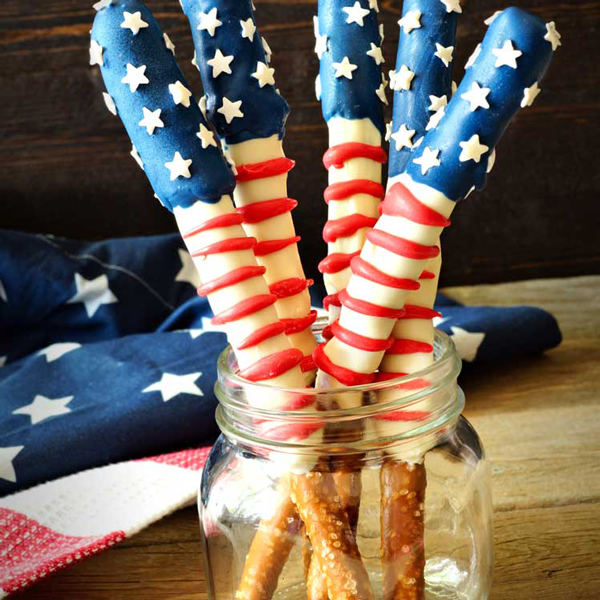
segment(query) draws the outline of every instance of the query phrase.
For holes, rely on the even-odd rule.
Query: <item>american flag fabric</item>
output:
[[[43,577],[109,547],[170,512],[194,500],[207,450],[219,432],[214,421],[216,360],[226,343],[224,334],[211,325],[209,303],[196,295],[197,276],[179,235],[118,239],[92,243],[0,230],[0,524],[0,596],[23,588]],[[554,317],[534,307],[466,307],[439,295],[436,309],[442,313],[437,326],[452,336],[466,364],[477,364],[539,353],[560,343],[561,335]],[[325,291],[317,285],[311,289],[314,304],[320,307]]]

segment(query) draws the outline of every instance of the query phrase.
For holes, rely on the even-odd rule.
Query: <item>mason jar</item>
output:
[[[450,337],[436,331],[433,365],[412,375],[358,387],[329,389],[277,390],[239,378],[234,354],[229,347],[219,356],[216,392],[219,402],[216,418],[222,433],[211,451],[203,473],[198,500],[209,598],[215,600],[315,599],[374,600],[428,599],[484,600],[490,594],[493,557],[492,511],[489,467],[478,435],[461,413],[466,398],[456,381],[462,364]],[[292,398],[304,393],[315,395],[314,409],[281,412],[256,408],[259,395],[274,393]],[[284,427],[291,424],[322,433],[290,441],[264,435],[266,423]],[[348,404],[358,408],[337,409]],[[353,394],[353,402],[342,401]]]

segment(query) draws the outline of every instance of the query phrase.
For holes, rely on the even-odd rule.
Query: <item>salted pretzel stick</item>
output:
[[[301,239],[295,233],[291,211],[298,203],[287,194],[287,175],[295,163],[285,156],[282,145],[285,123],[290,109],[275,87],[274,69],[270,67],[261,36],[256,27],[251,0],[183,0],[182,5],[191,27],[196,51],[196,61],[203,81],[205,109],[209,119],[214,125],[226,151],[235,165],[237,185],[234,192],[234,200],[247,234],[258,239],[254,251],[258,264],[266,268],[265,278],[271,293],[277,296],[275,307],[291,344],[303,352],[302,368],[308,384],[313,382],[315,367],[312,357],[316,342],[310,328],[316,317],[316,311],[311,311],[308,287],[312,282],[306,279],[296,244]]]

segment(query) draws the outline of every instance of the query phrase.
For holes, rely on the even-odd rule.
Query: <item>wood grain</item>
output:
[[[466,413],[481,437],[492,465],[495,518],[495,540],[496,562],[492,600],[597,600],[600,587],[600,463],[600,317],[596,301],[600,294],[600,276],[447,289],[449,296],[497,305],[529,303],[552,309],[566,337],[562,345],[545,356],[468,373],[461,381],[467,396]],[[192,507],[163,520],[115,548],[64,571],[34,587],[22,596],[26,600],[137,600],[142,597],[148,600],[206,600],[206,586],[202,568],[197,513]]]
[[[130,145],[120,123],[105,110],[101,95],[103,85],[98,70],[88,68],[89,29],[93,18],[92,0],[47,0],[40,2],[5,0],[0,4],[0,100],[3,116],[0,132],[0,226],[84,238],[148,234],[175,230],[171,216],[157,204],[142,173],[129,156]],[[599,105],[597,90],[599,84],[597,30],[600,23],[600,1],[559,0],[529,0],[514,2],[548,20],[555,19],[563,41],[534,106],[521,112],[499,146],[497,163],[487,189],[459,207],[452,226],[443,237],[445,263],[441,281],[446,284],[504,281],[534,277],[600,273],[600,253],[595,231],[600,218],[600,172],[593,142]],[[258,22],[273,51],[278,86],[292,107],[285,149],[298,165],[290,177],[290,189],[300,203],[294,214],[308,277],[320,277],[315,267],[327,249],[319,238],[327,211],[321,195],[327,180],[320,158],[326,146],[326,131],[313,90],[318,64],[313,48],[312,21],[316,0],[256,0]],[[176,0],[147,0],[150,7],[177,46],[177,56],[194,91],[200,91],[199,78],[191,64],[192,46],[187,23]],[[486,29],[482,20],[507,4],[502,0],[483,0],[468,3],[461,18],[455,63],[455,79],[462,77],[462,67]],[[393,68],[398,37],[399,0],[380,0],[380,18],[387,28],[384,49],[387,69]]]

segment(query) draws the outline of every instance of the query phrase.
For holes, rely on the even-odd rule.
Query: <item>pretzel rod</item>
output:
[[[306,383],[312,383],[315,368],[312,356],[316,343],[311,328],[317,313],[311,310],[308,287],[312,282],[306,279],[299,255],[291,211],[298,203],[287,194],[287,174],[295,164],[284,156],[282,140],[289,107],[275,87],[274,69],[269,67],[264,45],[255,23],[251,0],[183,0],[182,6],[189,20],[196,50],[196,63],[201,75],[206,96],[203,100],[208,118],[214,125],[228,155],[236,166],[237,185],[234,192],[234,200],[247,234],[258,240],[254,250],[258,264],[266,268],[265,277],[271,293],[277,296],[275,307],[291,344],[303,352],[302,370],[306,373]]]

